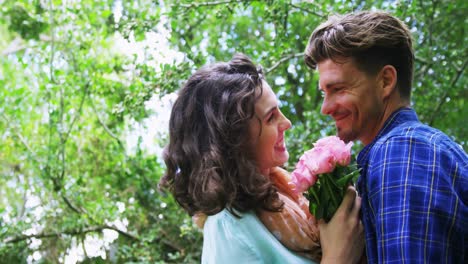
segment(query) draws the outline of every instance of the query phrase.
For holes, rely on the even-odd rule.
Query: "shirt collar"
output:
[[[393,112],[390,116],[385,122],[382,128],[372,142],[366,146],[362,149],[358,156],[358,162],[366,157],[373,146],[375,142],[387,134],[395,127],[402,123],[410,121],[419,121],[416,112],[412,108],[408,107],[403,107]]]

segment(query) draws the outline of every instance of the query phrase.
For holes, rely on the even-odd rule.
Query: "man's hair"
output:
[[[413,66],[414,56],[412,46],[412,41],[410,32],[403,22],[391,15],[387,13],[379,11],[364,11],[362,12],[331,16],[328,20],[317,27],[311,35],[305,51],[305,63],[314,70],[319,62],[329,59],[339,63],[341,60],[350,58],[360,70],[370,75],[375,75],[386,65],[392,65],[397,70],[397,87],[401,97],[409,101],[411,94],[411,90],[413,75]]]
[[[271,211],[278,211],[282,209],[283,204],[279,198],[277,191],[267,176],[261,175],[256,167],[252,154],[249,135],[250,120],[255,117],[255,104],[262,89],[262,73],[246,55],[236,54],[231,61],[206,66],[200,69],[191,76],[180,91],[172,109],[169,125],[169,143],[166,147],[163,155],[167,169],[159,184],[160,188],[169,190],[174,196],[177,202],[191,215],[201,212],[211,216],[226,208],[235,214],[235,210],[241,212],[260,208]]]

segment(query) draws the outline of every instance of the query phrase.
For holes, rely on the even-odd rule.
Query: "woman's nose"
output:
[[[285,115],[281,113],[282,117],[282,119],[280,125],[280,130],[283,131],[287,130],[287,129],[291,128],[292,125],[291,122]]]

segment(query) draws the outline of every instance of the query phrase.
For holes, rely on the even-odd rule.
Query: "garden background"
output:
[[[176,92],[194,70],[207,63],[229,60],[235,52],[243,52],[263,66],[267,78],[282,103],[282,109],[294,125],[287,135],[287,143],[291,156],[288,168],[292,167],[300,154],[319,138],[334,133],[334,125],[331,119],[320,114],[321,96],[317,89],[318,76],[305,66],[302,53],[312,30],[330,14],[372,9],[385,10],[402,19],[410,28],[415,40],[416,60],[412,104],[422,121],[445,132],[467,149],[468,139],[467,34],[468,0],[425,0],[325,1],[271,0],[259,1],[237,0],[174,1],[164,0],[81,0],[0,0],[0,263],[197,263],[201,258],[202,234],[170,196],[159,192],[156,184],[165,171],[160,149],[167,143],[167,122],[171,103],[176,97]]]

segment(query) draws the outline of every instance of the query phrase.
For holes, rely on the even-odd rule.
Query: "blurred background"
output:
[[[286,135],[291,157],[287,167],[291,169],[300,154],[320,137],[335,134],[332,120],[320,114],[321,95],[317,90],[318,76],[305,66],[302,53],[312,30],[330,14],[372,9],[388,11],[403,20],[413,32],[416,60],[412,104],[422,121],[443,131],[467,149],[468,139],[467,35],[468,1],[458,0],[375,0],[371,1],[225,0],[180,1],[152,0],[0,0],[0,263],[200,263],[202,234],[192,223],[190,217],[177,206],[172,197],[157,190],[157,182],[164,172],[161,151],[167,141],[167,125],[171,104],[177,96],[176,92],[192,72],[204,64],[229,60],[235,52],[243,52],[263,67],[268,81],[281,100],[283,113],[293,122],[293,127]],[[361,146],[355,144],[355,153]]]

